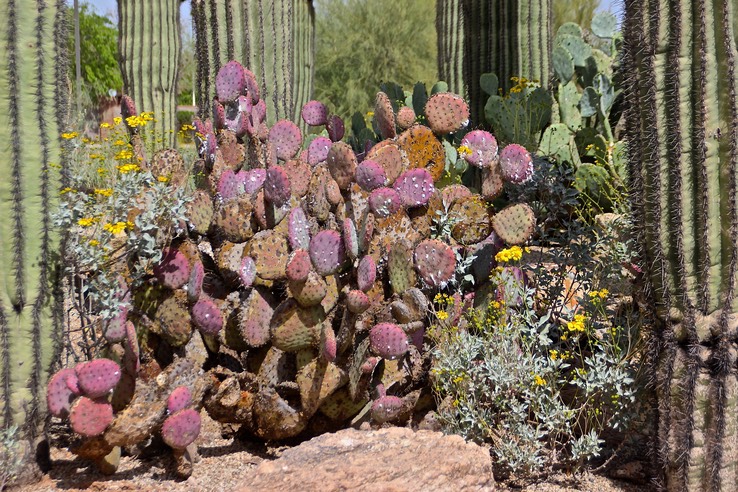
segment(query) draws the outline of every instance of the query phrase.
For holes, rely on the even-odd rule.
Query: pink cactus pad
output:
[[[348,255],[351,259],[357,259],[359,252],[359,246],[357,232],[353,219],[347,218],[343,222],[343,236],[345,248]]]
[[[280,207],[289,201],[291,194],[291,188],[289,176],[285,170],[279,166],[274,166],[267,170],[266,175],[266,179],[264,183],[264,198],[277,207]]]
[[[312,167],[326,160],[330,149],[333,143],[329,138],[320,136],[312,140],[309,145],[307,151],[307,161]]]
[[[403,106],[398,110],[396,119],[398,127],[402,130],[405,130],[409,128],[414,124],[416,120],[416,116],[415,112],[412,108],[407,106]]]
[[[223,200],[230,200],[236,198],[243,193],[244,186],[243,181],[245,175],[240,173],[235,173],[232,169],[227,169],[222,173],[218,182],[217,189],[218,193]]]
[[[68,389],[78,396],[82,394],[81,390],[79,387],[79,382],[75,374],[71,374],[66,378],[65,382]]]
[[[453,249],[442,241],[429,239],[421,242],[416,248],[414,253],[415,265],[418,272],[427,285],[434,287],[442,287],[453,278],[456,265],[456,258]]]
[[[128,307],[124,305],[120,307],[118,314],[105,322],[104,335],[105,339],[109,342],[114,343],[121,341],[125,336],[125,325],[128,313]]]
[[[190,389],[185,386],[179,386],[174,389],[167,399],[167,412],[171,415],[192,405],[192,395]]]
[[[498,146],[496,139],[491,133],[483,130],[474,130],[465,135],[461,142],[461,146],[467,147],[470,152],[463,155],[463,158],[470,164],[479,168],[485,168],[489,167],[497,156]]]
[[[408,207],[425,206],[435,191],[432,175],[425,168],[417,168],[411,169],[403,173],[398,177],[393,186],[399,195],[404,206]]]
[[[126,322],[126,330],[127,334],[124,346],[123,368],[125,373],[134,376],[137,374],[140,367],[140,349],[136,332],[136,329],[132,322]]]
[[[378,364],[381,358],[374,356],[370,356],[362,363],[361,370],[363,374],[371,374],[374,370]]]
[[[307,250],[299,249],[292,253],[286,267],[286,273],[288,280],[296,282],[302,282],[307,279],[312,267],[310,256]]]
[[[349,188],[354,179],[357,166],[357,158],[351,146],[343,142],[335,142],[330,149],[326,161],[328,169],[332,177],[336,182],[341,190],[345,190]]]
[[[394,214],[400,210],[402,206],[402,199],[396,190],[391,188],[378,188],[371,192],[369,199],[369,205],[372,212],[377,216],[381,218],[385,218]]]
[[[371,417],[374,422],[378,424],[381,424],[392,421],[401,415],[404,409],[404,402],[400,397],[394,396],[383,396],[373,402],[371,409]]]
[[[395,116],[391,101],[385,92],[378,92],[375,99],[374,116],[380,136],[384,139],[391,139],[396,137]]]
[[[66,417],[69,413],[71,405],[79,392],[73,390],[67,382],[68,379],[74,378],[76,383],[72,386],[77,386],[77,390],[79,389],[76,380],[76,376],[74,370],[70,368],[66,368],[59,371],[50,378],[47,387],[47,402],[50,413],[56,417]]]
[[[321,354],[325,360],[331,362],[335,361],[337,354],[337,344],[334,329],[328,324],[326,324],[323,329],[321,335]]]
[[[244,172],[243,185],[244,193],[248,194],[252,194],[258,191],[263,185],[266,179],[266,170],[258,168],[247,171],[240,171]]]
[[[198,300],[196,304],[192,307],[192,319],[201,332],[205,334],[215,336],[223,328],[224,322],[223,316],[218,306],[212,300],[203,297]]]
[[[217,99],[213,99],[213,124],[216,129],[222,129],[226,127],[226,112],[224,107]]]
[[[196,302],[198,300],[201,293],[205,274],[203,263],[199,260],[194,263],[190,273],[190,277],[186,286],[188,301],[192,303]]]
[[[153,271],[154,275],[164,286],[174,290],[184,286],[189,279],[190,269],[188,261],[184,254],[173,248],[168,248],[163,251],[163,256],[159,264],[154,267]]]
[[[355,178],[360,187],[366,191],[370,192],[387,184],[387,176],[382,166],[375,161],[367,159],[363,161],[357,166]]]
[[[236,61],[230,61],[222,66],[218,72],[215,82],[216,88],[216,93],[219,101],[223,103],[236,100],[241,95],[245,94],[247,91],[246,76],[244,67]]]
[[[97,398],[105,396],[116,386],[120,379],[121,375],[121,370],[119,365],[114,361],[107,359],[97,359],[87,362],[79,363],[75,368],[75,372],[77,377],[79,386],[83,393],[92,398]]]
[[[246,288],[251,287],[256,277],[256,266],[255,262],[252,257],[246,256],[241,259],[241,262],[239,272],[239,278],[242,286]]]
[[[289,213],[288,224],[288,239],[290,246],[293,250],[302,249],[308,250],[310,242],[310,237],[308,221],[303,209],[300,207],[296,207]]]
[[[504,180],[511,183],[518,184],[526,182],[532,178],[533,174],[533,162],[531,154],[523,147],[517,144],[510,144],[503,149],[500,155],[500,169]]]
[[[368,296],[361,290],[352,290],[348,292],[346,299],[346,304],[349,311],[355,314],[360,314],[367,310],[370,306],[371,302]]]
[[[444,134],[453,133],[468,125],[470,114],[468,105],[463,98],[455,94],[447,93],[437,93],[431,96],[426,103],[425,108],[425,113],[429,126],[435,134]]]
[[[402,328],[395,324],[391,323],[380,323],[372,328],[369,335],[370,341],[370,347],[375,354],[383,358],[393,360],[398,358],[407,352],[409,345],[409,340]]]
[[[165,443],[174,449],[180,450],[184,449],[198,437],[201,425],[201,419],[200,415],[196,410],[190,409],[183,409],[171,415],[164,421],[161,431],[161,435]]]
[[[69,417],[69,421],[72,429],[77,433],[86,437],[94,437],[102,434],[105,430],[113,421],[113,409],[111,404],[106,401],[101,399],[97,400],[82,396],[73,403]]]
[[[342,140],[344,136],[345,132],[345,126],[343,120],[339,116],[335,115],[331,115],[328,119],[326,125],[326,129],[328,133],[329,137],[333,142],[337,142]]]
[[[309,251],[312,262],[316,272],[321,275],[325,276],[334,274],[346,260],[345,246],[339,233],[332,230],[323,230],[314,236],[310,242]]]
[[[298,152],[302,144],[302,134],[298,126],[288,120],[280,120],[270,129],[268,138],[270,142],[276,146],[277,157],[282,160],[287,160],[293,158]]]
[[[372,256],[366,255],[359,262],[357,273],[357,282],[359,289],[365,292],[369,291],[373,285],[376,279],[376,264]]]
[[[303,106],[301,113],[302,119],[307,125],[314,126],[318,126],[325,125],[327,121],[328,113],[327,107],[322,102],[315,100],[311,100]]]

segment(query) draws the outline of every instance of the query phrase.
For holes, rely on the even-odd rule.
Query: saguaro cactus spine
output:
[[[208,116],[214,92],[214,77],[220,67],[230,60],[236,59],[255,73],[263,97],[268,103],[268,119],[270,123],[283,118],[299,121],[301,107],[312,98],[314,63],[314,8],[311,0],[260,0],[245,2],[230,0],[192,0],[192,13],[195,32],[198,72],[197,99],[200,115]]]
[[[463,17],[462,0],[436,0],[436,17],[438,72],[439,79],[447,83],[451,92],[465,95],[463,64],[464,42],[463,29],[464,21]]]
[[[732,24],[734,13],[731,0],[679,1],[655,0],[626,0],[624,63],[627,79],[629,155],[633,210],[655,327],[651,344],[658,417],[656,460],[662,486],[669,490],[733,490],[738,479],[738,379],[736,367],[738,324],[738,304],[735,296],[738,261],[738,100],[736,82],[736,49]]]
[[[176,144],[175,134],[170,130],[176,130],[176,86],[181,48],[179,14],[181,0],[118,0],[120,68],[123,76],[124,92],[135,101],[140,112],[153,112],[156,120],[153,127],[162,140],[157,147],[170,147]]]
[[[68,112],[66,82],[66,6],[64,1],[28,1],[10,0],[0,5],[0,121],[7,134],[0,147],[1,164],[5,178],[0,181],[0,202],[5,205],[0,224],[0,249],[3,258],[2,279],[3,287],[0,291],[0,417],[0,428],[16,424],[24,426],[31,438],[36,434],[43,419],[44,395],[47,373],[57,354],[60,340],[56,314],[60,305],[53,296],[56,273],[53,256],[59,240],[52,229],[50,216],[58,193],[62,140],[59,133],[65,128]]]

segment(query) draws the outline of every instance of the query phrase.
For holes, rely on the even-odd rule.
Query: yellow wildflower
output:
[[[104,229],[114,235],[122,232],[126,229],[127,223],[120,221],[115,223],[106,223],[103,227]]]
[[[114,191],[110,188],[106,188],[104,189],[96,189],[94,190],[95,194],[102,195],[100,196],[110,197]]]
[[[100,127],[103,128],[108,129],[112,127],[113,126],[106,122],[104,122],[100,124]]]
[[[573,320],[567,323],[567,329],[572,332],[585,332],[585,324],[586,318],[584,315],[578,314],[575,315]]]
[[[368,118],[372,118],[373,117],[375,113],[372,111],[370,111],[366,113],[366,115]]]
[[[97,172],[100,176],[104,176],[107,172],[107,170],[103,168],[99,168],[98,167]]]
[[[125,165],[117,166],[117,168],[122,174],[126,174],[129,172],[135,172],[140,170],[142,168],[136,164],[127,164]]]
[[[191,131],[195,130],[195,127],[191,125],[187,124],[186,124],[181,127],[181,131],[183,132],[187,131]]]
[[[458,147],[458,153],[460,157],[463,157],[467,155],[471,155],[473,152],[471,148],[465,145],[462,145]]]
[[[73,139],[79,136],[79,133],[77,132],[69,132],[65,133],[62,133],[61,136],[64,139]]]
[[[124,140],[120,139],[118,139],[112,144],[115,146],[124,146],[129,145]]]
[[[88,227],[97,222],[98,220],[97,218],[91,217],[83,217],[85,218],[80,218],[77,223],[79,225],[83,227]]]
[[[166,183],[168,182],[170,178],[166,176],[161,175],[157,177],[157,180],[162,183]]]
[[[500,263],[521,260],[523,251],[519,246],[512,246],[512,247],[504,249],[498,252],[495,256],[495,260]]]
[[[95,160],[93,159],[98,159],[102,160],[105,159],[104,155],[94,153],[89,155],[89,158]]]
[[[449,316],[447,312],[443,310],[437,312],[437,316],[439,320],[443,321],[447,319],[448,319]]]
[[[85,137],[82,137],[81,140],[82,143],[87,144],[91,143],[91,140]]]
[[[73,192],[77,191],[70,187],[65,187],[58,193],[61,195],[71,192]]]
[[[544,386],[546,383],[546,382],[540,375],[536,374],[535,376],[534,374],[534,381],[536,385],[540,386]]]
[[[122,121],[122,117],[114,117],[113,121],[116,126],[120,124]]]
[[[560,358],[559,352],[556,350],[550,350],[549,353],[551,360],[556,360]]]
[[[114,158],[116,160],[127,160],[133,158],[133,153],[132,151],[128,149],[124,149],[117,153]]]
[[[93,246],[98,246],[100,244],[98,240],[94,239],[92,239],[89,241],[89,245],[95,247]]]

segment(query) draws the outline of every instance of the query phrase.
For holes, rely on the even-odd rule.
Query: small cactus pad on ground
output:
[[[121,370],[119,365],[114,361],[107,359],[98,359],[80,363],[75,367],[75,372],[77,377],[79,386],[84,394],[93,399],[107,395],[116,386],[120,379],[121,375]]]
[[[510,245],[519,245],[525,243],[534,232],[536,223],[535,216],[533,210],[526,204],[520,204],[510,205],[496,213],[492,219],[492,225],[495,233],[506,243]]]
[[[470,115],[468,105],[463,98],[455,94],[449,93],[436,93],[427,100],[425,108],[425,114],[431,129],[438,134],[442,134],[453,133],[463,128],[468,124]]]
[[[533,174],[533,162],[531,154],[523,147],[517,144],[510,144],[505,147],[500,154],[500,169],[504,180],[511,183],[520,184],[529,181]]]
[[[374,401],[371,408],[371,415],[372,421],[378,424],[383,424],[391,421],[399,416],[404,411],[404,403],[401,397],[394,396],[383,396]]]
[[[184,449],[196,439],[200,433],[201,421],[200,413],[193,409],[183,409],[169,416],[163,423],[161,432],[162,438],[166,444],[175,449],[180,450]]]
[[[467,148],[469,152],[465,153],[463,157],[468,163],[480,168],[486,168],[490,166],[493,160],[497,157],[498,147],[495,137],[489,132],[482,130],[473,130],[464,136],[460,145]]]
[[[425,283],[432,287],[440,287],[444,285],[449,281],[453,279],[456,265],[456,258],[453,249],[448,245],[438,240],[428,239],[419,243],[415,250],[414,256],[416,269]]]
[[[398,325],[391,323],[381,323],[374,326],[370,331],[370,347],[375,354],[383,358],[391,360],[397,359],[407,352],[409,345],[409,341],[407,336],[403,330]]]

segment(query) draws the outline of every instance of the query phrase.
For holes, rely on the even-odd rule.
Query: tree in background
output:
[[[382,81],[395,82],[408,89],[419,80],[429,85],[437,80],[435,16],[435,3],[424,0],[317,0],[316,5],[316,98],[328,104],[336,114],[346,118],[357,111],[365,112],[372,106],[374,97]]]
[[[582,27],[589,30],[591,25],[592,18],[595,12],[600,6],[601,0],[553,0],[553,18],[554,22],[553,31],[555,33],[561,25],[567,22],[574,22],[578,24]]]
[[[79,13],[81,41],[82,95],[83,114],[78,116],[91,115],[96,112],[100,97],[108,97],[108,91],[113,88],[120,93],[123,83],[117,59],[118,53],[117,42],[118,30],[112,20],[105,16],[95,13],[88,4],[81,4]],[[75,73],[74,56],[75,51],[74,28],[69,28],[67,39],[68,52],[71,62],[68,66],[69,80],[74,81],[76,77]],[[73,27],[73,8],[69,7],[68,12],[68,25]],[[73,91],[76,91],[76,84],[72,83]],[[72,99],[77,99],[74,93]]]

